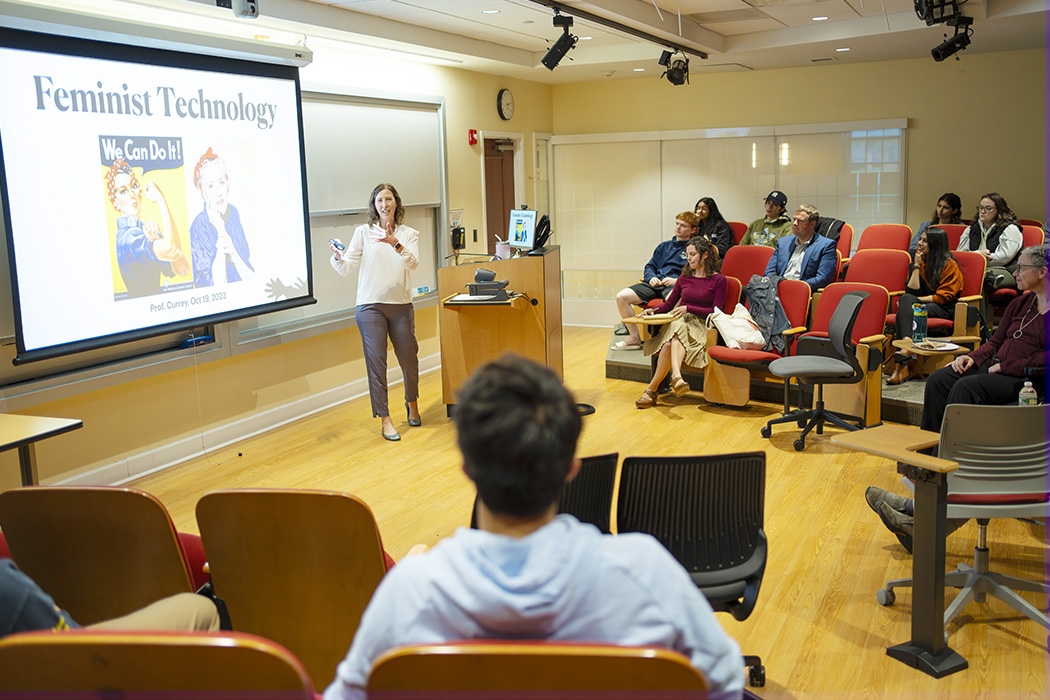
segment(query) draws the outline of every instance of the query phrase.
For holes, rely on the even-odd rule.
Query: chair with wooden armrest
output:
[[[267,639],[243,633],[135,632],[80,629],[58,633],[46,631],[13,634],[0,640],[0,674],[5,698],[71,697],[89,699],[156,700],[160,698],[236,698],[244,700],[313,700],[315,690],[302,664],[288,650]]]
[[[287,489],[233,489],[205,493],[196,506],[197,519],[208,555],[215,594],[225,600],[234,629],[263,636],[284,645],[301,660],[317,687],[327,685],[335,675],[335,667],[345,656],[367,604],[393,560],[386,555],[373,514],[364,501],[343,492]]]
[[[368,698],[439,697],[492,697],[537,698],[564,697],[568,694],[585,694],[589,697],[608,692],[619,698],[646,698],[653,694],[676,692],[674,697],[706,697],[707,681],[684,655],[658,647],[630,647],[602,644],[517,641],[504,642],[470,641],[397,647],[384,653],[374,663],[367,685]]]
[[[16,564],[79,623],[85,625],[123,616],[163,598],[193,589],[187,563],[174,524],[162,503],[152,495],[136,489],[120,487],[29,486],[0,493],[0,525]]]
[[[958,469],[947,476],[947,518],[976,518],[978,523],[978,541],[974,551],[973,566],[962,564],[945,576],[945,584],[961,590],[944,612],[945,628],[972,602],[984,603],[988,595],[995,597],[1050,630],[1050,623],[1044,608],[1049,591],[1041,558],[1034,568],[1039,578],[1036,582],[989,570],[988,525],[991,518],[1050,518],[1050,488],[1047,483],[1050,448],[1047,427],[1050,423],[1050,405],[1026,406],[997,406],[952,404],[947,406],[941,427],[938,457],[958,462]],[[912,579],[891,580],[876,594],[880,605],[892,605],[896,600],[892,589],[912,586]],[[1014,591],[1025,591],[1038,594],[1035,605]]]
[[[707,346],[708,364],[704,372],[704,398],[711,403],[735,406],[746,406],[750,398],[751,379],[769,377],[768,366],[772,361],[789,354],[794,337],[807,330],[805,326],[810,303],[810,286],[801,280],[781,279],[777,292],[787,320],[793,326],[783,332],[787,342],[783,352],[730,348],[720,343],[717,329],[713,326],[709,329]]]

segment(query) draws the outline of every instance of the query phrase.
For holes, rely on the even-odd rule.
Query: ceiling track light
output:
[[[528,0],[532,3],[553,9],[557,12],[561,10],[572,13],[578,19],[605,27],[629,36],[635,37],[659,46],[668,46],[668,40],[638,29],[576,7],[571,7],[562,0]],[[684,46],[679,46],[675,48],[680,52],[704,59],[708,59],[708,53]]]
[[[560,26],[564,29],[562,34],[550,48],[541,60],[542,65],[552,71],[572,48],[574,48],[579,38],[571,34],[569,30],[573,25],[573,17],[561,14],[557,6],[554,10],[553,25],[556,27]]]
[[[689,60],[683,53],[681,58],[673,58],[679,50],[673,51],[668,51],[663,51],[659,60],[659,64],[667,69],[661,77],[665,77],[672,85],[679,86],[689,82]]]
[[[970,38],[973,32],[971,28],[973,21],[971,17],[959,15],[948,21],[948,26],[955,26],[955,32],[951,38],[944,34],[945,41],[931,50],[931,54],[936,62],[941,62],[969,46],[971,42]],[[959,60],[958,55],[955,60]]]
[[[935,61],[940,62],[966,48],[971,42],[973,18],[963,15],[959,10],[959,0],[914,0],[914,9],[917,17],[929,26],[937,24],[944,24],[955,28],[955,32],[950,38],[945,33],[943,42],[931,50],[931,54]]]

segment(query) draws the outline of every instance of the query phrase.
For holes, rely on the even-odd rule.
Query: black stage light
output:
[[[678,86],[688,82],[689,66],[688,59],[684,57],[672,60],[672,58],[677,52],[667,51],[663,51],[659,60],[659,64],[665,66],[666,70],[662,77],[666,77],[671,84]]]
[[[573,18],[570,16],[560,15],[559,11],[556,7],[554,11],[553,24],[556,27],[561,26],[563,29],[563,33],[556,41],[547,52],[541,61],[542,65],[553,71],[569,51],[574,48],[579,38],[571,34],[569,29],[573,24]]]
[[[932,49],[931,54],[935,61],[940,62],[966,48],[971,42],[969,35],[965,33],[960,33],[948,38],[940,45]]]

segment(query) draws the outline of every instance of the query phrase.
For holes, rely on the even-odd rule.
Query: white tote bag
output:
[[[716,327],[727,347],[735,349],[759,350],[765,347],[766,342],[759,328],[743,305],[738,303],[731,315],[725,313],[716,307],[709,319]]]

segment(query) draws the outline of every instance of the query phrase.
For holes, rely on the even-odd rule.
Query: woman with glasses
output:
[[[931,374],[926,384],[921,425],[923,429],[939,432],[947,404],[1008,405],[1016,402],[1025,380],[1032,380],[1041,398],[1045,400],[1045,372],[1047,364],[1047,311],[1050,306],[1050,288],[1048,284],[1048,245],[1026,247],[1021,253],[1013,274],[1018,288],[1032,293],[1019,295],[1007,308],[1002,321],[992,339],[970,354],[957,357],[951,364]],[[915,501],[873,486],[865,491],[866,502],[907,550],[912,551]],[[967,522],[964,517],[946,521],[946,534],[950,534]]]
[[[698,229],[697,234],[706,238],[714,244],[718,251],[720,259],[724,259],[727,250],[734,245],[734,241],[731,229],[721,214],[715,201],[709,197],[703,197],[695,204],[695,211],[698,221]]]
[[[958,250],[980,252],[986,257],[988,265],[985,278],[986,286],[995,289],[1003,287],[1016,288],[1012,273],[1022,247],[1022,235],[1016,217],[1001,194],[992,192],[983,196],[977,208],[977,221],[963,233]]]
[[[921,425],[923,429],[939,432],[946,404],[981,404],[1004,405],[1016,402],[1025,381],[1032,379],[1041,397],[1045,397],[1045,372],[1047,364],[1047,311],[1050,306],[1050,288],[1048,284],[1048,246],[1044,244],[1023,249],[1012,275],[1019,290],[1032,292],[1019,296],[1007,306],[1000,324],[991,339],[969,354],[959,356],[949,365],[931,374],[926,383]]]

